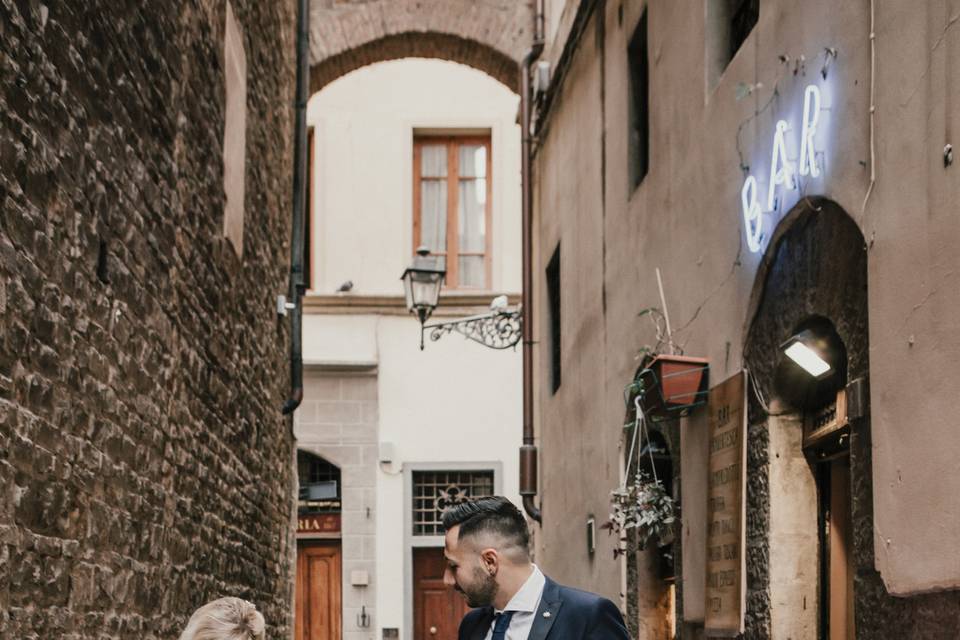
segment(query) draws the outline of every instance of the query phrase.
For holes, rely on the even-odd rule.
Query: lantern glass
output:
[[[427,257],[429,252],[424,248],[420,248],[413,265],[405,270],[402,279],[404,284],[406,304],[409,311],[416,314],[421,322],[425,322],[439,303],[439,295],[445,275],[445,270],[437,266],[436,258]]]

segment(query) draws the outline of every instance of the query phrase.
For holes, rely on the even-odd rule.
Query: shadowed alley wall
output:
[[[293,459],[291,428],[279,412],[287,390],[287,332],[274,313],[274,296],[286,289],[291,191],[295,12],[293,2],[232,2],[246,57],[246,169],[242,258],[224,234],[225,2],[119,4],[94,0],[82,3],[0,2],[0,525],[0,636],[12,638],[170,638],[178,636],[189,614],[202,602],[227,594],[251,599],[266,616],[270,637],[287,637],[290,626]]]

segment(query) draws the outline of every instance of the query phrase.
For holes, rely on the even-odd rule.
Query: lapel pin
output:
[[[549,618],[551,617],[551,613],[549,611],[545,611],[543,614],[544,619],[545,618]]]

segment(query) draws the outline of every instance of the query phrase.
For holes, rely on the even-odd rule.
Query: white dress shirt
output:
[[[496,615],[506,611],[513,611],[514,613],[506,633],[506,640],[527,640],[533,625],[534,619],[541,600],[545,585],[545,577],[536,565],[533,565],[533,572],[519,590],[511,599],[503,610],[495,610]],[[486,635],[486,640],[491,640],[496,617]]]

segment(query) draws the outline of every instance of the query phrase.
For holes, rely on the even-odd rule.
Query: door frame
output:
[[[444,536],[414,536],[412,532],[413,486],[412,488],[413,471],[463,471],[492,470],[494,475],[494,495],[503,495],[503,461],[483,462],[405,462],[403,466],[403,489],[404,493],[403,508],[404,512],[403,521],[403,579],[405,587],[403,607],[405,637],[412,640],[414,631],[413,592],[414,588],[413,563],[413,548],[418,547],[444,547]]]

